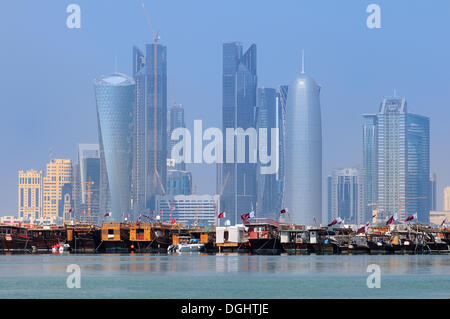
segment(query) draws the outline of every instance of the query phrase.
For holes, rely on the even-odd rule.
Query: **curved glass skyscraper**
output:
[[[135,104],[135,83],[133,79],[123,74],[116,73],[109,76],[104,76],[94,81],[97,110],[99,129],[99,138],[101,162],[101,174],[106,175],[107,185],[102,187],[103,192],[109,192],[108,196],[110,201],[106,207],[110,207],[113,219],[117,220],[122,213],[126,214],[130,212],[131,194],[132,150],[133,116],[133,112]],[[100,215],[106,212],[101,210]]]
[[[286,148],[285,161],[286,165],[285,178],[285,191],[286,205],[293,223],[308,225],[319,224],[322,219],[322,130],[321,125],[320,88],[313,78],[302,72],[289,87],[286,114]]]

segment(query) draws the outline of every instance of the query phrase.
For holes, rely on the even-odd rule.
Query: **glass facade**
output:
[[[376,209],[378,200],[378,132],[377,125],[378,119],[377,115],[368,114],[363,116],[363,170],[365,177],[365,219],[368,220],[372,215],[372,211]]]
[[[272,136],[271,131],[272,128],[277,128],[277,93],[275,89],[269,88],[259,88],[257,92],[257,110],[256,127],[259,133],[260,128],[267,128],[267,137],[260,137],[259,146],[259,151],[263,147],[268,154],[276,147],[271,145]],[[256,212],[258,216],[267,218],[276,219],[279,217],[279,212],[281,208],[278,201],[279,193],[277,177],[277,174],[261,174],[260,169],[261,163],[258,161],[257,177],[258,181],[257,190],[257,207]]]
[[[256,52],[256,45],[251,45],[249,49],[243,54],[243,48],[241,43],[237,42],[223,43],[223,86],[222,91],[223,95],[222,112],[222,126],[223,132],[226,132],[226,128],[241,128],[245,131],[249,128],[255,128],[255,115],[257,87]],[[227,218],[231,224],[241,223],[240,214],[244,212],[249,212],[256,206],[257,198],[256,163],[249,163],[248,147],[246,147],[245,163],[237,163],[237,151],[234,155],[234,163],[225,163],[227,150],[224,147],[224,164],[218,164],[218,180],[217,182],[218,190],[223,187],[222,202],[222,209],[226,210],[227,214]],[[236,149],[236,140],[234,143]]]
[[[166,193],[169,195],[192,195],[192,177],[191,173],[187,171],[173,170],[168,170],[167,177],[167,184]]]
[[[135,105],[135,83],[133,79],[125,75],[116,73],[112,75],[99,78],[94,81],[99,127],[99,135],[101,163],[103,162],[106,173],[108,187],[101,186],[101,190],[104,191],[109,188],[110,205],[112,214],[112,219],[118,220],[122,213],[126,213],[130,212],[131,194],[132,151],[133,125],[133,113]],[[105,214],[103,210],[100,214]]]
[[[175,103],[170,109],[168,119],[168,132],[167,136],[168,140],[167,142],[168,148],[167,152],[168,154],[168,158],[171,158],[171,151],[174,145],[177,144],[177,141],[171,141],[171,135],[172,131],[177,128],[185,128],[184,111],[184,107],[180,104]],[[177,170],[186,171],[186,163],[182,162],[177,164],[176,163],[168,165],[173,169]]]
[[[136,104],[134,116],[134,140],[133,190],[134,210],[150,212],[155,206],[155,195],[163,193],[162,189],[166,184],[167,162],[167,50],[165,46],[158,44],[147,44],[145,57],[137,48],[133,48],[133,73],[136,83]]]
[[[285,161],[286,165],[285,186],[286,206],[294,223],[306,225],[319,224],[322,220],[322,131],[321,122],[320,89],[313,78],[302,72],[294,81],[289,88],[286,116],[286,148]]]

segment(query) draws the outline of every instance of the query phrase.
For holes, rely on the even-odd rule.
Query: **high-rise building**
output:
[[[48,218],[63,217],[63,209],[62,200],[63,202],[62,192],[64,185],[72,183],[72,161],[69,159],[53,159],[46,165],[46,173],[43,179],[43,200],[42,215],[39,217]]]
[[[320,224],[322,217],[322,139],[320,93],[320,88],[312,77],[304,73],[303,68],[302,71],[289,87],[286,115],[286,148],[285,161],[286,165],[285,178],[285,190],[286,206],[294,223],[306,225]]]
[[[135,105],[135,91],[136,87],[133,79],[123,74],[116,73],[109,76],[102,76],[94,81],[95,92],[99,129],[100,157],[100,175],[105,174],[107,181],[101,178],[100,193],[100,197],[109,198],[111,211],[113,220],[119,219],[121,215],[130,213],[131,209],[131,177],[133,158],[132,154],[133,128],[133,113]],[[91,166],[96,167],[95,163]],[[99,213],[103,214],[104,210]]]
[[[166,184],[167,161],[167,50],[165,46],[155,43],[147,44],[145,56],[137,47],[133,48],[133,73],[136,83],[136,105],[134,114],[133,177],[133,192],[134,210],[141,212],[154,210],[155,204],[155,196],[163,193],[162,189]]]
[[[429,118],[420,115],[408,113],[407,118],[407,148],[408,152],[407,159],[407,182],[406,197],[405,201],[407,209],[406,214],[409,215],[416,213],[418,214],[418,220],[422,222],[428,222],[429,218],[431,193],[430,190],[430,127]]]
[[[402,220],[411,214],[417,213],[419,221],[425,222],[429,221],[430,201],[430,167],[429,118],[419,115],[408,113],[406,99],[397,97],[383,99],[378,115],[364,115],[363,138],[363,162],[366,185],[366,218],[373,206],[378,207],[377,220],[386,219],[395,214]]]
[[[373,209],[376,209],[378,200],[378,130],[377,126],[378,118],[376,114],[363,114],[363,171],[365,178],[365,219],[371,218]]]
[[[269,88],[259,88],[257,92],[257,105],[256,128],[259,132],[260,129],[267,129],[267,137],[260,136],[259,147],[259,151],[264,147],[266,153],[272,151],[275,147],[271,145],[272,139],[272,128],[277,128],[278,122],[277,117],[278,113],[277,106],[277,93],[275,89]],[[256,212],[259,217],[277,219],[281,207],[279,201],[279,186],[277,178],[277,174],[261,174],[261,168],[262,164],[258,161],[257,170],[257,191],[257,207]]]
[[[430,177],[430,210],[432,211],[436,211],[437,209],[437,178],[435,173],[433,173]]]
[[[444,211],[450,211],[450,186],[444,189]]]
[[[285,198],[284,194],[285,182],[285,158],[286,150],[285,146],[286,134],[286,111],[287,107],[288,85],[281,85],[278,87],[277,98],[277,127],[279,130],[279,167],[277,175],[278,187],[278,193],[277,206],[281,208],[285,208]]]
[[[30,170],[24,171],[20,170],[18,174],[18,218],[29,219],[36,219],[41,216],[42,206],[42,194],[43,184],[42,171]]]
[[[184,111],[182,104],[178,104],[174,103],[174,104],[170,109],[168,115],[168,132],[167,136],[168,140],[167,143],[168,147],[167,151],[168,161],[168,167],[172,169],[184,171],[186,170],[186,163],[183,162],[179,163],[174,163],[171,156],[171,151],[173,147],[179,141],[171,141],[171,135],[172,131],[178,128],[185,128]]]
[[[79,144],[78,149],[78,154],[79,182],[81,191],[78,205],[74,204],[74,206],[77,206],[76,215],[78,220],[88,221],[94,224],[98,223],[101,217],[100,210],[100,193],[101,183],[100,164],[101,162],[99,144]],[[78,197],[74,196],[74,203]],[[74,187],[78,187],[75,184]]]
[[[329,186],[329,196],[331,204],[330,220],[339,217],[346,221],[344,223],[353,224],[363,224],[367,221],[365,217],[364,182],[364,177],[360,170],[355,168],[345,168],[345,169],[334,170]]]
[[[223,44],[222,120],[222,131],[226,133],[226,129],[234,129],[241,128],[245,132],[250,128],[255,128],[256,91],[257,87],[256,44],[252,44],[244,54],[242,44],[238,42],[230,42]],[[224,164],[218,164],[217,189],[219,193],[222,188],[222,207],[227,213],[227,218],[231,224],[241,223],[239,215],[255,208],[257,200],[256,164],[250,161],[249,147],[245,147],[245,163],[237,163],[237,152],[235,151],[233,162],[227,161],[227,146],[223,151]],[[234,145],[234,150],[238,149],[235,137],[234,141],[225,141],[229,145]]]

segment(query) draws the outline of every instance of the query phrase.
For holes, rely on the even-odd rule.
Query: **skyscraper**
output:
[[[133,113],[135,105],[135,83],[133,79],[123,74],[116,73],[108,76],[103,76],[94,81],[96,102],[99,127],[100,158],[101,171],[106,172],[108,186],[102,185],[100,187],[102,193],[109,189],[110,206],[112,214],[112,218],[117,220],[122,213],[127,214],[131,208],[131,181],[132,161]]]
[[[350,168],[336,170],[334,171],[329,185],[329,194],[331,206],[331,212],[330,220],[339,217],[345,220],[346,223],[353,224],[362,224],[368,221],[365,219],[364,178],[359,169]]]
[[[252,44],[244,54],[242,44],[238,42],[223,43],[223,84],[222,91],[223,95],[222,108],[222,128],[225,133],[227,128],[237,129],[241,128],[245,131],[250,128],[255,128],[255,116],[257,81],[256,58],[256,45]],[[237,163],[237,152],[234,152],[234,159],[233,163],[226,162],[227,151],[226,146],[223,153],[224,159],[224,164],[218,164],[218,181],[217,185],[218,189],[223,188],[222,207],[227,213],[227,218],[233,224],[241,222],[239,215],[249,211],[256,206],[257,197],[256,176],[256,163],[250,163],[250,156],[248,148],[246,148],[245,163]],[[233,142],[228,140],[227,143],[233,144],[236,151],[236,138]]]
[[[20,170],[18,174],[18,217],[26,219],[36,219],[40,217],[42,208],[42,194],[43,184],[42,171],[30,170],[24,171]]]
[[[46,165],[46,173],[43,179],[43,197],[42,201],[43,205],[42,210],[42,217],[47,218],[63,217],[63,210],[61,204],[63,200],[62,195],[63,186],[72,182],[72,161],[69,159],[53,159]]]
[[[260,136],[259,148],[263,147],[270,152],[274,148],[271,144],[272,138],[271,128],[277,128],[278,123],[277,118],[278,113],[277,106],[277,93],[275,89],[267,88],[259,88],[257,92],[257,110],[256,127],[258,131],[262,128],[267,129],[267,138]],[[279,187],[277,179],[277,174],[261,174],[261,163],[258,163],[257,172],[257,192],[257,208],[256,212],[259,217],[263,217],[275,219],[279,216],[280,203],[278,202],[279,192]]]
[[[171,134],[174,129],[181,128],[185,128],[184,109],[182,105],[174,103],[174,105],[170,108],[169,112],[168,121],[167,139],[168,139],[167,143],[168,147],[167,152],[168,156],[171,160],[171,151],[173,147],[178,141],[171,141]],[[167,163],[172,169],[184,171],[186,170],[186,163],[182,162],[177,164],[175,163]]]
[[[302,65],[302,71],[289,87],[286,115],[286,148],[285,160],[286,166],[285,179],[286,183],[285,190],[286,204],[294,223],[308,225],[318,224],[322,219],[322,138],[320,96],[320,88],[312,77],[304,73]]]
[[[430,202],[430,166],[429,119],[419,115],[408,113],[406,99],[395,96],[391,98],[383,98],[378,115],[364,115],[363,144],[363,159],[366,182],[366,213],[376,205],[379,209],[378,220],[386,219],[396,213],[400,219],[404,219],[407,215],[417,213],[419,220],[425,222],[429,220]],[[377,195],[374,189],[377,184]]]
[[[278,193],[277,206],[281,208],[285,208],[285,190],[285,159],[286,149],[285,145],[286,135],[286,115],[287,103],[288,91],[289,85],[281,85],[278,87],[277,98],[277,127],[279,130],[279,167],[277,175]]]
[[[373,209],[376,209],[378,200],[378,130],[377,126],[378,118],[376,114],[365,114],[363,117],[363,171],[365,178],[365,200],[364,207],[366,219],[371,218]]]
[[[432,173],[430,177],[430,210],[432,211],[436,211],[437,209],[437,178],[435,173]]]
[[[155,195],[162,194],[162,189],[166,184],[167,162],[167,51],[165,46],[155,43],[147,44],[145,56],[137,47],[133,48],[133,73],[136,83],[136,105],[134,115],[133,175],[133,192],[134,210],[140,211],[150,211],[155,209]]]

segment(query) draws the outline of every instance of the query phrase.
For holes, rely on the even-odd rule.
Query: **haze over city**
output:
[[[230,1],[214,4],[207,1],[161,1],[146,3],[155,29],[160,30],[161,42],[167,47],[168,87],[168,107],[175,101],[184,105],[186,126],[193,131],[194,119],[202,119],[205,127],[221,127],[222,89],[222,44],[228,41],[241,41],[246,48],[254,42],[258,47],[258,87],[274,87],[290,83],[300,71],[301,50],[305,49],[305,69],[321,87],[323,142],[323,202],[326,198],[326,177],[335,168],[362,166],[362,113],[377,113],[383,97],[393,96],[394,88],[399,96],[407,99],[409,111],[431,118],[431,172],[438,174],[438,210],[442,205],[442,188],[450,184],[450,176],[448,139],[450,135],[448,123],[450,98],[448,77],[450,46],[446,40],[449,24],[450,2],[438,2],[432,7],[423,2],[399,1],[378,1],[382,9],[382,29],[371,30],[366,27],[366,8],[370,1],[348,3],[325,1],[302,3],[286,1],[279,5],[269,1],[249,2]],[[153,40],[139,1],[76,1],[82,9],[82,28],[70,31],[65,25],[67,1],[42,3],[17,1],[4,4],[0,16],[0,28],[5,49],[0,52],[3,72],[1,102],[3,106],[0,121],[0,147],[5,151],[0,168],[3,184],[0,196],[0,215],[15,215],[17,211],[17,172],[21,169],[44,169],[51,148],[54,157],[76,159],[77,143],[98,143],[96,108],[92,79],[118,71],[131,76],[133,44],[142,47]],[[187,164],[199,193],[215,193],[215,165]]]

